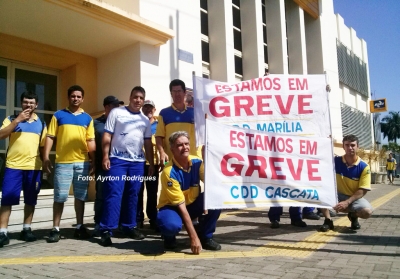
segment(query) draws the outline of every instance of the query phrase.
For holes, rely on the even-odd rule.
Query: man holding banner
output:
[[[343,148],[345,151],[345,155],[335,157],[335,167],[337,187],[338,197],[339,203],[332,208],[338,212],[344,212],[348,213],[348,217],[351,222],[351,229],[356,230],[361,228],[357,218],[367,219],[371,216],[373,209],[369,202],[363,198],[367,192],[371,190],[371,182],[370,167],[357,156],[358,144],[358,138],[354,135],[348,135],[343,138]],[[325,208],[321,209],[325,218],[324,224],[320,227],[320,231],[326,232],[330,229],[333,230],[334,228],[333,222],[330,217],[329,210]]]
[[[188,133],[184,131],[173,132],[169,139],[170,149],[173,157],[162,173],[161,178],[161,183],[162,187],[158,206],[159,210],[157,218],[157,222],[162,235],[164,239],[164,245],[165,249],[172,249],[176,248],[176,236],[182,228],[182,223],[184,224],[191,241],[191,249],[194,254],[199,254],[203,248],[209,250],[221,250],[221,245],[216,242],[212,238],[216,228],[216,224],[222,210],[208,210],[207,214],[203,215],[204,209],[204,194],[200,190],[200,180],[204,182],[204,165],[201,159],[194,156],[190,156],[190,138]],[[199,223],[195,229],[191,220],[199,217]]]

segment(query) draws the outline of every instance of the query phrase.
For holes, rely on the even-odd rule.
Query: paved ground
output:
[[[348,229],[349,222],[345,214],[335,218],[335,232],[319,233],[316,229],[324,222],[307,220],[308,228],[291,227],[287,209],[282,217],[280,229],[273,230],[268,227],[267,209],[225,211],[218,223],[215,239],[222,244],[223,250],[216,252],[204,252],[198,256],[190,255],[188,239],[183,231],[179,238],[179,249],[175,252],[164,253],[160,236],[147,229],[143,231],[148,235],[144,241],[135,241],[118,236],[113,239],[114,245],[106,248],[99,245],[97,237],[86,241],[73,240],[72,236],[74,229],[72,224],[63,224],[62,234],[66,237],[56,244],[45,243],[49,228],[36,230],[39,240],[29,244],[18,240],[18,233],[11,233],[11,244],[0,249],[0,278],[170,278],[396,278],[400,278],[400,181],[396,181],[395,185],[373,185],[373,191],[366,196],[376,209],[371,219],[361,221],[361,229],[356,232]]]

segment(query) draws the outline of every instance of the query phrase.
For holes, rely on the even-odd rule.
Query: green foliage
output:
[[[393,141],[397,143],[397,139],[400,139],[400,112],[389,111],[389,115],[388,115],[383,118],[382,117],[381,126],[381,130],[383,134],[384,138],[388,137],[388,142]]]
[[[385,149],[387,151],[391,151],[395,153],[400,153],[400,145],[396,144],[398,143],[393,142],[389,142],[389,144],[387,145],[382,145],[382,149]]]

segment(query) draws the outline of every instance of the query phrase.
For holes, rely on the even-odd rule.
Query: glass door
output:
[[[57,71],[50,70],[14,62],[9,62],[0,60],[0,118],[2,122],[6,116],[13,114],[18,114],[22,111],[20,99],[22,93],[26,91],[34,91],[38,96],[38,106],[35,112],[48,126],[52,116],[57,109],[58,91],[58,87],[59,79]],[[2,183],[5,161],[5,155],[8,145],[8,140],[0,140],[0,157],[1,169],[0,178]],[[42,181],[42,189],[53,189],[53,173],[49,176],[45,175]],[[50,158],[54,165],[55,155],[55,145],[53,145],[53,149],[50,155]]]

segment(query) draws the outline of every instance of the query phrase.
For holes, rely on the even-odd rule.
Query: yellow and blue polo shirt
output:
[[[90,115],[86,113],[81,109],[75,113],[72,113],[68,108],[58,111],[54,114],[51,120],[47,134],[48,137],[57,137],[56,150],[56,163],[69,163],[89,161],[87,141],[95,139],[93,121]]]
[[[195,134],[194,119],[194,109],[191,107],[185,107],[185,111],[179,111],[173,104],[169,107],[165,108],[160,111],[158,118],[158,123],[155,135],[155,137],[164,137],[163,146],[164,150],[167,154],[170,159],[170,161],[173,156],[169,145],[169,138],[172,133],[179,131],[185,131],[189,134],[190,138],[190,154],[196,156],[197,154]]]
[[[359,189],[371,190],[371,179],[370,168],[368,164],[363,161],[358,157],[357,161],[351,166],[348,166],[345,160],[344,156],[335,156],[335,168],[336,174],[337,188],[338,192],[346,195],[351,196]]]
[[[204,181],[204,165],[201,159],[195,156],[189,156],[189,170],[184,170],[173,158],[164,169],[161,175],[161,191],[158,206],[159,209],[167,205],[172,206],[177,206],[183,203],[189,205],[194,202],[200,193],[200,181]]]
[[[391,159],[387,159],[386,168],[388,170],[394,170],[396,169],[396,165],[397,163],[395,159],[393,158]]]
[[[38,116],[35,113],[32,120],[20,122],[11,133],[9,139],[9,147],[7,152],[6,167],[9,168],[23,170],[42,170],[42,162],[40,157],[39,148],[44,146],[47,129],[45,123],[40,120]],[[7,127],[12,121],[10,116],[4,119],[1,129]]]

